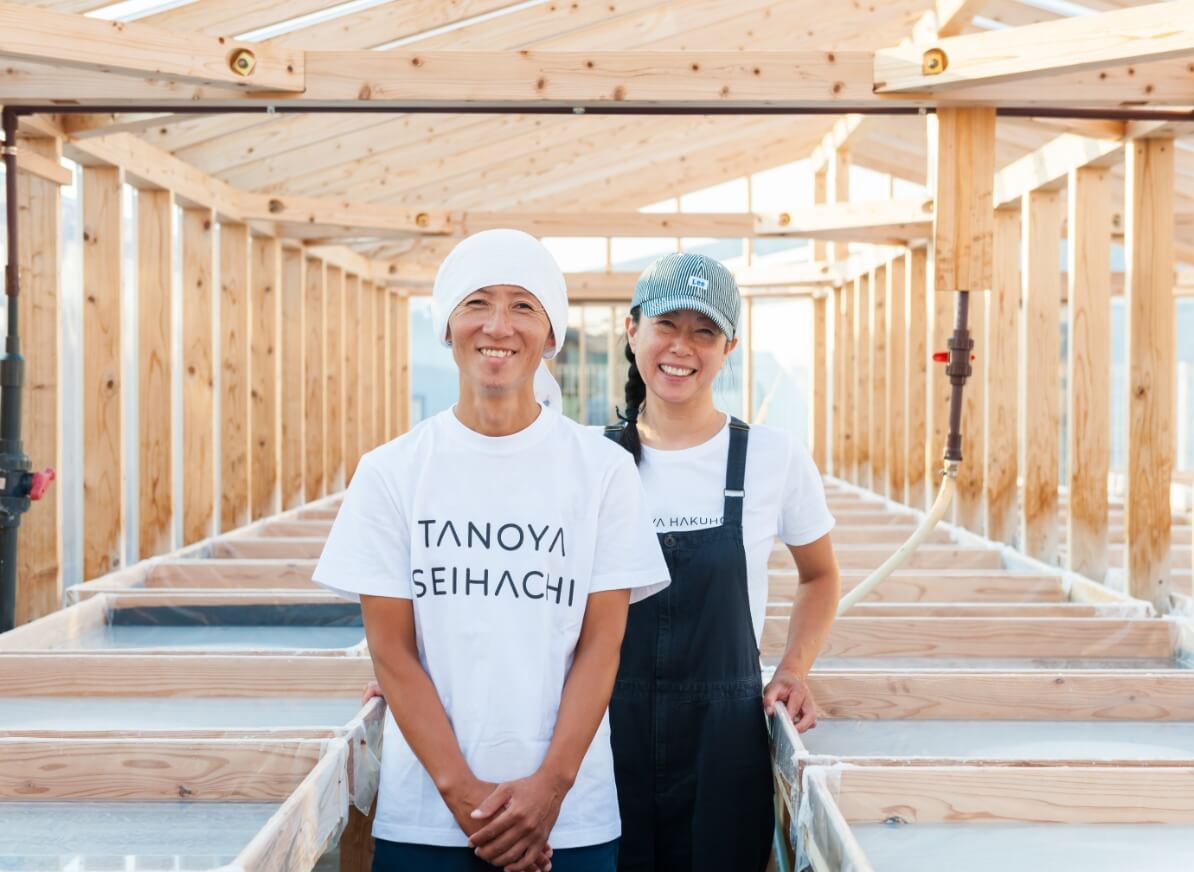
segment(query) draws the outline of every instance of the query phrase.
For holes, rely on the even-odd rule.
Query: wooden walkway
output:
[[[1087,824],[1124,823],[1116,838],[1162,869],[1166,837],[1194,834],[1194,669],[1194,631],[1188,618],[1154,616],[1151,606],[942,526],[905,566],[836,623],[810,681],[822,712],[817,729],[798,737],[784,717],[773,724],[777,781],[789,857],[817,869],[917,869],[926,852],[960,850],[976,839],[996,838],[990,857],[1035,850],[1063,857],[1089,843]],[[210,844],[212,866],[239,861],[245,868],[287,870],[313,868],[368,869],[368,813],[376,788],[382,708],[356,701],[372,671],[358,613],[309,580],[339,500],[330,498],[71,589],[69,606],[0,637],[0,824],[19,819],[31,800],[57,799],[64,831],[86,831],[90,819],[148,801],[164,822],[167,809],[197,809],[199,827],[232,808],[243,821],[261,815],[248,834],[226,829],[229,845]],[[839,524],[834,536],[846,589],[862,580],[913,530],[917,516],[832,481],[828,493]],[[766,669],[779,659],[797,577],[786,550],[776,547],[761,658]],[[169,853],[178,833],[161,832],[160,852]],[[1053,824],[1050,828],[992,827],[996,823]],[[978,861],[959,859],[952,868],[980,869]]]

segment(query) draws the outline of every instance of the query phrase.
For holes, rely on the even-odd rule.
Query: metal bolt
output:
[[[948,66],[948,58],[945,52],[939,48],[931,48],[924,53],[923,58],[922,70],[924,75],[936,75],[944,72]]]
[[[256,64],[256,58],[252,51],[245,49],[240,49],[231,56],[229,64],[232,71],[238,75],[245,77],[249,76],[254,72]]]
[[[791,221],[791,217],[789,213],[785,212],[779,214],[778,219],[778,224],[783,227],[790,225]]]
[[[424,229],[429,225],[430,217],[427,212],[420,212],[415,217],[415,223],[417,227]]]

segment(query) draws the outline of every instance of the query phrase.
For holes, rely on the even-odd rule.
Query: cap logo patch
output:
[[[698,288],[702,290],[708,290],[709,286],[708,280],[695,276],[690,276],[687,281],[688,286]]]

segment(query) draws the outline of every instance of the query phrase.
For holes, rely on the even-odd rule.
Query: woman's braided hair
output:
[[[646,385],[638,368],[634,352],[627,341],[625,355],[629,365],[625,390],[625,408],[618,416],[625,424],[619,440],[620,444],[632,454],[636,465],[640,463],[642,454],[642,445],[637,426],[637,420],[646,399]],[[629,312],[633,323],[638,324],[641,311],[638,306]]]

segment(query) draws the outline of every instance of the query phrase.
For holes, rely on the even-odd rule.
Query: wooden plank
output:
[[[122,387],[121,346],[121,268],[122,264],[121,171],[115,167],[83,167],[82,172],[83,268],[83,453],[83,579],[91,579],[115,570],[123,564],[122,521],[125,513],[122,486],[123,466],[121,400]]]
[[[1022,359],[1020,376],[1021,408],[1024,415],[1020,428],[1024,463],[1020,547],[1028,554],[1049,563],[1055,562],[1058,556],[1060,518],[1059,513],[1060,383],[1060,243],[1064,214],[1061,196],[1055,191],[1037,191],[1025,195],[1023,209],[1024,265],[1023,278],[1023,310],[1020,348],[1031,354],[1032,363]]]
[[[888,266],[880,266],[871,273],[869,326],[871,339],[870,359],[871,365],[871,385],[869,418],[870,424],[871,488],[884,496],[888,495],[887,451],[888,447],[888,418],[887,327]]]
[[[161,81],[221,88],[302,92],[303,86],[303,54],[256,43],[239,42],[220,37],[205,37],[193,33],[177,34],[137,22],[103,21],[3,2],[0,6],[0,56],[107,74],[118,74]],[[234,66],[234,59],[243,52],[250,60],[247,66]]]
[[[927,346],[927,309],[929,270],[927,248],[918,248],[908,251],[906,308],[907,330],[907,367],[905,384],[906,426],[905,442],[906,448],[907,489],[904,500],[908,505],[918,508],[926,506],[926,484],[930,489],[936,482],[926,476],[927,412],[926,396],[929,360],[929,350]]]
[[[876,93],[912,92],[941,94],[969,86],[1003,83],[1093,69],[1184,57],[1194,53],[1194,26],[1188,22],[1194,5],[1158,3],[1090,16],[1065,17],[1055,21],[938,39],[933,45],[909,45],[880,50],[875,56]],[[939,56],[937,67],[929,67],[930,52]]]
[[[278,393],[277,363],[280,255],[277,239],[255,236],[251,239],[250,286],[250,370],[251,518],[255,520],[277,512],[278,479],[277,458],[279,445],[278,422]]]
[[[219,358],[221,362],[220,439],[220,496],[221,500],[220,529],[229,530],[242,526],[249,521],[249,372],[249,242],[247,225],[238,223],[221,223],[219,236],[220,258],[220,333]]]
[[[341,490],[345,485],[344,465],[345,459],[344,420],[344,354],[343,337],[345,276],[341,268],[329,265],[326,269],[325,290],[325,356],[324,360],[325,388],[325,415],[326,465],[325,469],[326,491],[332,493]]]
[[[954,675],[948,672],[909,672],[888,675],[823,673],[810,676],[809,682],[817,700],[819,712],[825,718],[963,720],[1007,719],[1011,711],[1017,720],[1072,721],[1133,721],[1175,722],[1194,719],[1194,699],[1191,674],[1178,672],[1027,672]]]
[[[849,285],[843,286],[839,292],[842,296],[843,350],[843,431],[842,435],[843,451],[843,466],[840,476],[846,480],[854,482],[857,468],[857,340],[855,317],[857,306],[857,279]]]
[[[934,245],[935,289],[939,291],[989,289],[991,282],[991,244],[993,217],[991,211],[995,148],[995,111],[987,108],[941,108],[936,112],[936,179],[933,235]]]
[[[301,249],[283,248],[282,255],[280,298],[280,330],[279,334],[281,371],[280,386],[280,432],[279,475],[282,511],[295,508],[304,501],[304,394],[306,390],[306,374],[304,370],[304,348],[307,338],[304,333],[305,258]]]
[[[829,362],[827,346],[828,318],[827,297],[821,296],[813,300],[813,323],[814,327],[812,388],[813,398],[811,447],[813,459],[819,470],[828,471],[828,455],[827,446],[828,423],[827,416],[829,383],[827,373]]]
[[[987,358],[987,372],[983,472],[984,530],[987,538],[1012,545],[1018,532],[1017,510],[1018,429],[1019,331],[1021,286],[1020,267],[1021,209],[997,209],[994,220],[993,283],[991,292],[987,295],[986,328],[983,344]]]
[[[397,410],[393,417],[394,435],[400,435],[408,431],[411,425],[411,369],[409,307],[409,299],[404,296],[395,296],[391,301],[391,316],[393,320],[391,332],[391,347],[394,360],[391,366],[391,373],[393,377],[393,408]]]
[[[303,310],[304,373],[304,443],[305,459],[304,491],[306,499],[314,499],[325,495],[327,460],[326,454],[327,436],[325,428],[326,394],[325,359],[326,355],[325,310],[325,266],[322,260],[306,258]]]
[[[984,535],[983,516],[984,470],[985,406],[987,355],[988,349],[983,343],[989,291],[970,292],[969,315],[969,329],[976,347],[971,364],[972,374],[964,389],[962,419],[963,461],[958,470],[955,519],[957,523],[980,535]]]
[[[215,506],[214,495],[214,442],[215,427],[214,404],[213,341],[215,313],[213,285],[214,249],[213,215],[208,209],[185,209],[182,218],[183,394],[183,546],[208,537],[214,533]]]
[[[378,444],[375,438],[376,418],[375,378],[376,366],[376,350],[375,337],[376,323],[375,288],[371,282],[362,280],[359,291],[359,353],[359,425],[358,452],[362,455]]]
[[[362,290],[360,277],[354,274],[347,274],[344,279],[342,337],[344,368],[344,389],[343,448],[346,486],[351,480],[361,455],[361,441],[363,430],[363,416],[361,387],[362,353],[360,340],[362,323],[361,312]]]
[[[1068,408],[1067,461],[1068,506],[1066,513],[1067,569],[1101,582],[1107,572],[1108,517],[1108,476],[1110,469],[1111,412],[1107,386],[1111,376],[1111,235],[1112,183],[1110,170],[1088,167],[1072,171],[1068,187],[1067,243],[1069,318],[1067,361]]]
[[[937,28],[937,37],[942,38],[961,34],[975,16],[985,11],[985,7],[989,4],[989,0],[937,0],[935,12]]]
[[[855,483],[868,489],[871,485],[871,407],[872,353],[871,318],[871,289],[874,277],[873,273],[860,276],[856,281],[855,338],[856,369],[855,378],[856,415]]]
[[[996,209],[1019,204],[1020,197],[1032,190],[1060,188],[1073,170],[1086,166],[1109,166],[1119,162],[1124,145],[1123,139],[1095,138],[1069,134],[1064,134],[999,170],[995,175],[993,200]]]
[[[142,559],[171,550],[174,514],[172,428],[172,336],[173,198],[169,191],[144,191],[138,194],[138,354],[139,362],[138,427],[139,461],[138,480],[139,554]]]
[[[1175,450],[1174,427],[1175,321],[1172,296],[1174,268],[1174,144],[1170,139],[1138,140],[1126,150],[1125,236],[1127,316],[1128,402],[1127,478],[1125,488],[1125,539],[1127,591],[1133,596],[1153,603],[1162,612],[1168,611],[1171,582],[1169,560],[1171,516],[1170,490]]]
[[[845,394],[845,368],[846,330],[845,303],[846,289],[837,288],[830,291],[830,297],[834,322],[833,336],[832,387],[832,413],[831,418],[832,434],[832,475],[842,479],[845,460],[846,416],[847,400]]]
[[[179,800],[180,794],[191,800],[258,801],[284,800],[297,788],[308,771],[317,763],[328,741],[209,740],[161,739],[148,743],[143,740],[45,740],[0,738],[0,745],[6,764],[0,778],[0,798],[7,800],[28,799],[32,794],[42,800]]]
[[[59,345],[60,186],[26,173],[17,173],[17,217],[21,227],[17,255],[21,284],[18,306],[22,350],[25,357],[24,409],[21,438],[36,470],[49,466],[71,475],[61,464]],[[62,595],[60,518],[63,483],[57,484],[23,516],[17,537],[15,622],[18,626],[59,607]],[[55,162],[61,153],[57,140],[18,140],[17,147]]]
[[[390,363],[390,348],[388,344],[388,335],[391,321],[389,309],[391,294],[384,286],[374,285],[374,360],[375,364],[374,381],[375,424],[374,429],[374,445],[381,445],[389,440],[389,421],[391,392],[387,388],[387,376]]]
[[[926,509],[934,501],[942,480],[943,457],[948,431],[948,415],[951,396],[951,386],[945,374],[945,364],[930,360],[933,353],[946,350],[948,337],[952,331],[955,313],[955,302],[949,294],[936,293],[930,288],[926,295],[928,323],[926,330],[929,346],[929,353],[926,357],[927,375],[926,382],[927,396],[925,405],[926,413],[926,441],[924,447],[926,470]],[[956,501],[951,508],[956,510]]]
[[[972,820],[1053,824],[1124,824],[1159,823],[1188,825],[1194,821],[1194,796],[1188,789],[1194,770],[1186,767],[936,767],[859,767],[842,769],[836,800],[843,816],[850,822],[885,822],[896,816],[903,822],[925,824]]]
[[[908,327],[906,305],[907,253],[893,259],[888,268],[887,299],[885,310],[887,393],[885,410],[886,460],[888,469],[887,496],[894,501],[904,501],[906,480],[906,423],[907,407],[905,394],[907,386],[906,336]]]
[[[17,156],[17,166],[18,172],[27,173],[43,180],[62,186],[69,186],[73,181],[73,173],[55,159],[46,157],[27,149],[19,149]]]

